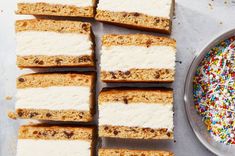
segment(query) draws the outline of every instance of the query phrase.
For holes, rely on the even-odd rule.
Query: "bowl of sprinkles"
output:
[[[228,156],[235,155],[235,28],[221,35],[206,46],[194,59],[189,69],[185,84],[185,92],[184,97],[186,112],[192,128],[196,135],[203,145],[215,154]]]

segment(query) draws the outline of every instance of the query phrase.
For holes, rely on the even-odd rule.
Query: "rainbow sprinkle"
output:
[[[208,130],[215,140],[227,144],[235,144],[235,82],[234,84],[235,78],[235,36],[234,36],[222,42],[209,51],[204,58],[197,69],[195,74],[193,88],[195,108],[203,118],[203,120],[207,126]]]

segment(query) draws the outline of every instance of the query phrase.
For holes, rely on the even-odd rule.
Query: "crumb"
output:
[[[213,7],[211,3],[208,3],[210,9],[213,9]]]
[[[176,143],[176,140],[174,140],[174,143]]]
[[[178,22],[178,25],[180,25],[180,22]]]
[[[222,20],[219,24],[223,25],[221,24],[223,24]]]
[[[182,61],[174,61],[177,63],[182,64]]]
[[[7,96],[6,95],[5,100],[12,100],[12,96]]]
[[[9,112],[8,115],[9,118],[16,120],[17,119],[17,115],[13,112]]]
[[[176,19],[176,16],[173,16],[173,19]]]

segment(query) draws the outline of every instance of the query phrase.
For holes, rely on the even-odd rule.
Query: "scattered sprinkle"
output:
[[[235,76],[235,36],[234,36],[222,42],[209,51],[206,55],[197,69],[194,79],[194,84],[193,88],[195,108],[203,118],[203,120],[207,126],[209,132],[216,141],[227,144],[235,144],[235,82],[234,84]]]

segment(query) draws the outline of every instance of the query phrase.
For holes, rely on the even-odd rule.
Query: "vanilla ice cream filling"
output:
[[[101,71],[126,71],[132,69],[170,69],[174,70],[175,68],[175,58],[176,50],[174,47],[170,46],[152,46],[148,47],[140,46],[112,46],[106,47],[108,46],[103,46],[101,52]]]
[[[68,5],[72,5],[78,7],[86,7],[93,6],[95,5],[95,1],[93,0],[17,0],[17,3],[42,3],[55,4]]]
[[[150,128],[154,129],[167,128],[169,132],[170,131],[173,131],[173,105],[171,104],[163,104],[159,103],[147,104],[142,103],[128,104],[121,103],[115,102],[111,102],[113,103],[102,103],[99,107],[99,124],[100,126],[104,125],[117,126],[138,127],[143,128]]]
[[[58,110],[72,110],[85,111],[89,111],[90,109],[90,98],[91,94],[90,89],[89,87],[81,86],[52,86],[54,87],[40,88],[29,88],[17,89],[16,102],[16,109],[37,109]]]
[[[19,139],[18,142],[17,148],[17,152],[16,156],[91,156],[91,143],[90,141],[80,140],[41,140],[23,139]]]
[[[91,55],[92,53],[92,42],[89,35],[88,34],[72,33],[60,33],[56,32],[38,31],[23,31],[21,32],[17,32],[16,35],[17,46],[16,50],[18,56],[39,55],[55,56],[58,55],[74,56]]]
[[[135,12],[145,14],[151,16],[157,17],[161,17],[169,19],[172,17],[173,9],[173,1],[171,0],[129,0],[99,0],[98,8],[96,9],[101,10],[105,10],[113,12],[128,12],[132,13]]]

